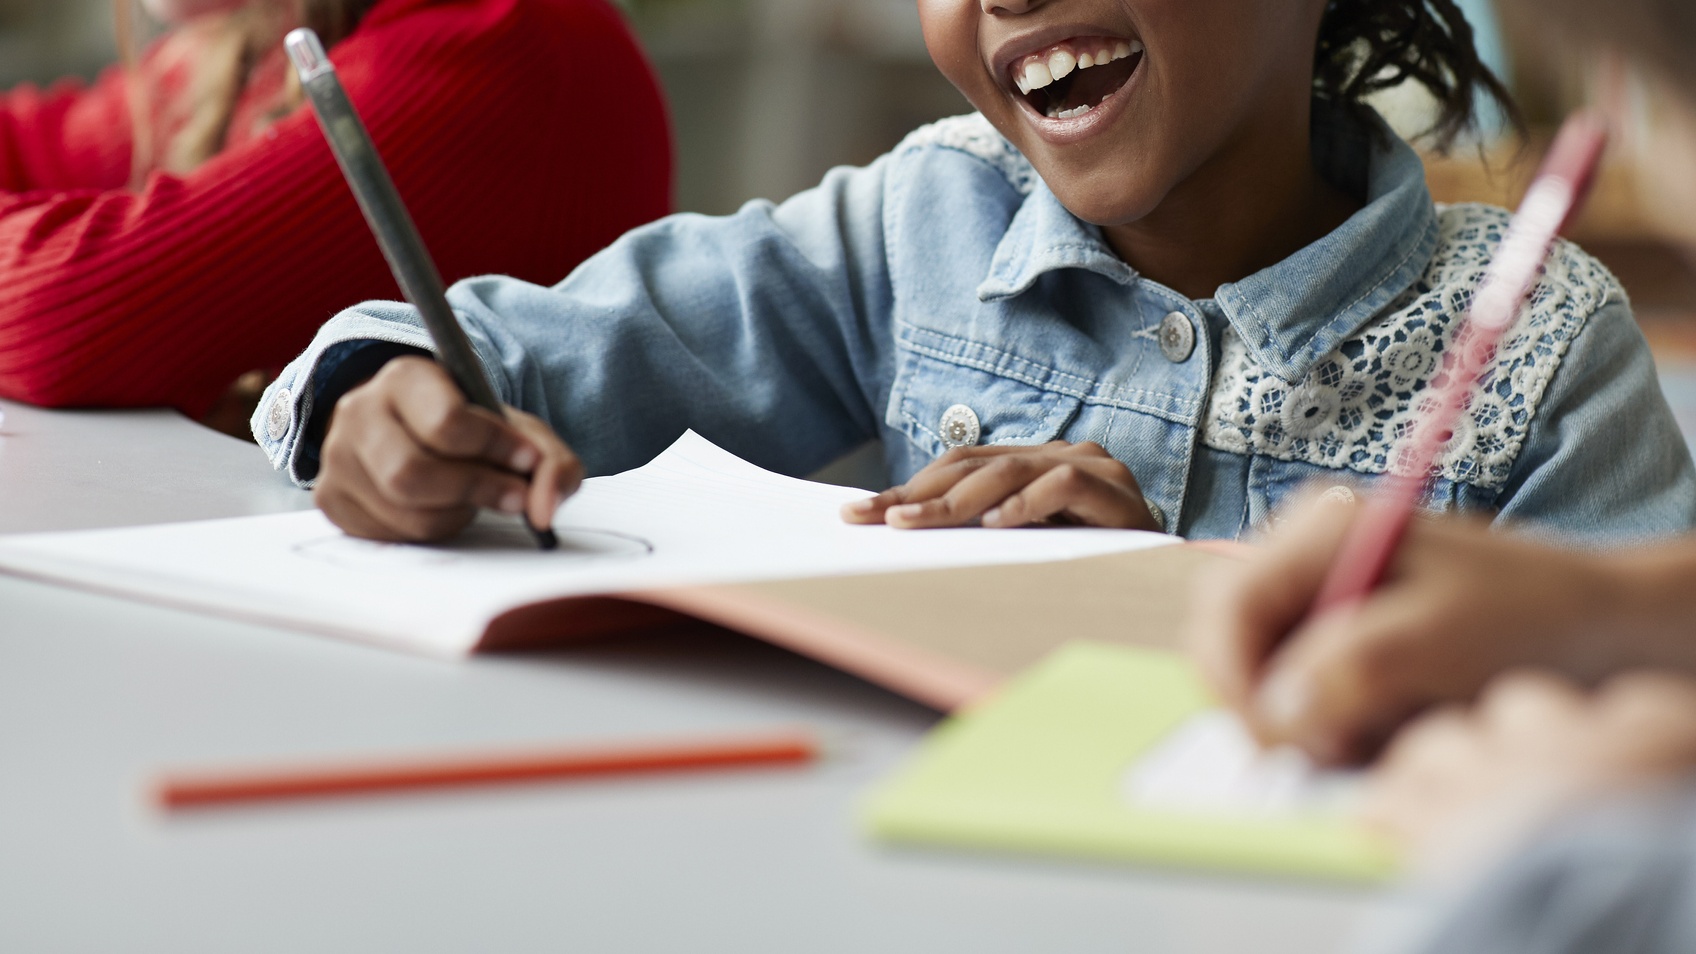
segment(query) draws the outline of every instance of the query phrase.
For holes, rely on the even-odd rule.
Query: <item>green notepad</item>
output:
[[[1339,813],[1263,814],[1141,807],[1121,794],[1126,770],[1176,728],[1216,705],[1187,661],[1174,654],[1076,642],[1053,655],[981,707],[945,722],[928,738],[913,761],[877,791],[865,806],[865,820],[874,835],[890,840],[1271,874],[1364,881],[1380,880],[1395,872],[1389,847]]]

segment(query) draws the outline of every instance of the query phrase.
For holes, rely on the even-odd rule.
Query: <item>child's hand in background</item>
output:
[[[425,358],[409,357],[392,360],[368,382],[338,400],[323,443],[320,474],[314,491],[317,504],[335,524],[354,536],[396,541],[422,541],[448,538],[467,526],[481,507],[525,515],[533,526],[549,527],[558,504],[580,486],[584,469],[574,454],[540,418],[509,408],[507,420],[468,403],[445,370]]]
[[[981,522],[984,527],[1017,527],[1045,523],[1162,531],[1129,469],[1095,443],[1070,444],[1058,441],[1035,447],[969,447],[950,450],[913,477],[908,483],[843,507],[843,518],[850,523],[868,524],[883,523],[905,529],[955,527]]]
[[[1348,504],[1319,503],[1294,518],[1251,563],[1222,566],[1207,577],[1194,602],[1191,642],[1196,658],[1215,690],[1245,718],[1263,742],[1292,742],[1327,763],[1364,758],[1406,719],[1431,703],[1471,699],[1496,674],[1522,666],[1547,667],[1585,681],[1654,661],[1646,641],[1631,633],[1621,599],[1628,588],[1618,568],[1594,555],[1549,548],[1461,519],[1417,519],[1410,527],[1382,584],[1362,603],[1308,622],[1306,615],[1358,509]]]
[[[1474,868],[1560,813],[1608,792],[1640,787],[1690,772],[1696,765],[1696,682],[1672,675],[1641,673],[1616,677],[1593,694],[1551,675],[1517,674],[1497,679],[1471,711],[1452,707],[1424,716],[1401,733],[1371,776],[1363,812],[1366,821],[1388,834],[1427,867]]]

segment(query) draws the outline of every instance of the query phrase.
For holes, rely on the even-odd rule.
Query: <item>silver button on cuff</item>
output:
[[[1143,501],[1147,509],[1157,525],[1163,532],[1167,532],[1167,517],[1163,510],[1153,501],[1144,496]]]
[[[1325,503],[1353,504],[1357,496],[1351,488],[1341,485],[1337,485],[1329,488],[1320,495],[1319,500]]]
[[[1181,363],[1187,360],[1193,352],[1195,344],[1195,333],[1192,324],[1187,316],[1180,312],[1171,312],[1164,317],[1158,329],[1158,343],[1163,354],[1171,363]]]
[[[978,444],[981,434],[981,428],[979,418],[971,408],[962,404],[957,404],[950,407],[943,413],[939,427],[939,434],[943,443],[950,448],[973,446]]]
[[[280,440],[287,434],[291,419],[292,393],[288,388],[280,390],[271,404],[267,414],[266,424],[269,437],[275,441]]]

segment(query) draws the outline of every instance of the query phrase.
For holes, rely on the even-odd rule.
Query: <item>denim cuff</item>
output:
[[[327,349],[321,357],[314,379],[310,413],[307,417],[301,437],[296,446],[294,472],[302,480],[315,481],[321,462],[320,450],[333,410],[342,396],[370,379],[389,361],[405,356],[432,357],[430,351],[410,345],[385,341],[356,340],[339,342]]]
[[[289,365],[266,390],[250,421],[253,436],[277,470],[284,470],[299,487],[310,488],[318,474],[320,444],[335,400],[374,374],[385,362],[407,354],[431,355],[431,343],[425,330],[350,311],[329,321],[303,355]]]

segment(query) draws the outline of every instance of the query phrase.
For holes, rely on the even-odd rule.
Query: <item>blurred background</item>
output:
[[[815,183],[832,165],[867,163],[924,122],[968,110],[963,98],[932,68],[922,42],[914,0],[619,0],[643,39],[668,94],[678,147],[678,209],[723,214],[752,197],[781,198]],[[1665,385],[1688,435],[1696,432],[1696,273],[1645,217],[1634,184],[1617,164],[1606,171],[1601,187],[1571,236],[1608,264],[1625,284],[1662,367]],[[1551,55],[1533,33],[1534,24],[1503,21],[1488,0],[1459,0],[1475,27],[1485,58],[1509,81],[1533,125],[1530,145],[1494,136],[1427,161],[1432,187],[1439,200],[1516,204],[1545,140],[1564,113],[1584,99],[1585,71],[1579,58]],[[0,83],[45,82],[64,76],[91,76],[115,58],[111,0],[0,0]],[[1420,94],[1387,93],[1378,106],[1404,134],[1418,133],[1431,113]]]

